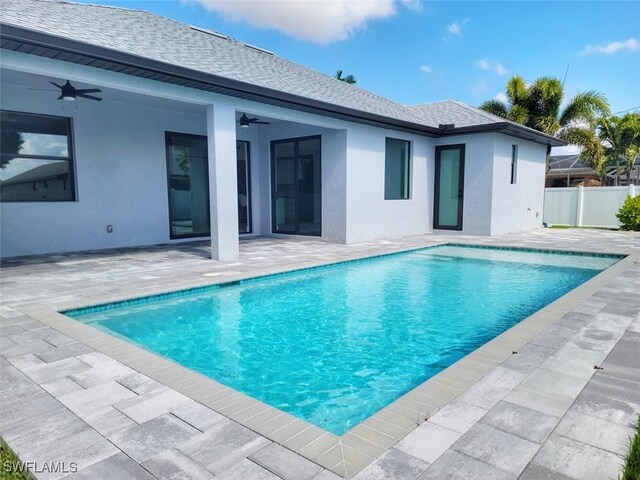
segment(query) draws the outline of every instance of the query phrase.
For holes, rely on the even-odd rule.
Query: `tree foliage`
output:
[[[4,169],[18,153],[23,149],[24,139],[20,132],[8,130],[2,130],[0,133],[0,144],[2,151],[2,155],[0,163],[0,169]]]
[[[505,91],[507,102],[495,99],[482,103],[479,108],[488,112],[548,134],[559,136],[568,128],[577,124],[591,124],[599,116],[608,115],[610,111],[606,97],[601,93],[593,91],[577,94],[562,108],[564,96],[564,89],[562,83],[559,79],[551,77],[540,77],[528,85],[521,76],[513,76],[507,82]]]
[[[358,82],[357,81],[354,75],[348,74],[350,75],[343,76],[343,70],[337,70],[335,74],[334,73],[334,78],[349,84],[355,84]]]

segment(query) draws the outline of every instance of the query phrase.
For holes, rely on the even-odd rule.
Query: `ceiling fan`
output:
[[[270,122],[259,121],[259,118],[251,118],[247,117],[246,113],[243,113],[241,117],[240,118],[239,123],[241,128],[248,128],[250,124],[269,124]]]
[[[98,93],[102,92],[101,90],[96,88],[90,89],[76,89],[68,79],[64,85],[60,85],[52,81],[48,82],[60,89],[60,95],[57,99],[59,100],[74,101],[79,97],[88,99],[96,101],[101,101],[104,99],[91,95],[87,95],[90,93]],[[56,90],[40,89],[33,89],[33,88],[29,90],[55,91]]]

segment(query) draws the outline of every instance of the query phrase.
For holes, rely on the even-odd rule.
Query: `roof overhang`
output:
[[[441,130],[442,135],[446,136],[490,132],[496,132],[542,144],[552,147],[555,146],[567,146],[568,142],[536,130],[506,121],[490,124],[463,127]]]
[[[497,132],[551,146],[559,146],[568,145],[564,141],[529,128],[506,122],[449,129],[445,130],[415,122],[410,122],[292,94],[152,59],[100,46],[5,23],[0,23],[1,48],[18,52],[101,69],[195,89],[216,93],[349,121],[433,137],[489,132]]]
[[[434,137],[440,136],[440,129],[337,105],[211,74],[132,54],[5,23],[0,23],[1,48],[19,52],[92,67],[177,85],[298,110],[350,121]]]

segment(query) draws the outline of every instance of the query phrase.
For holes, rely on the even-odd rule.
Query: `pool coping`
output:
[[[618,262],[491,340],[366,419],[342,435],[338,436],[287,413],[277,409],[134,344],[64,315],[59,312],[100,304],[117,302],[145,296],[142,291],[127,297],[121,295],[101,297],[51,308],[36,307],[22,310],[26,314],[171,388],[343,477],[348,478],[371,462],[420,425],[432,415],[554,323],[639,259],[640,255],[606,254],[624,257]],[[352,258],[336,262],[307,262],[288,269],[273,268],[261,273],[235,274],[191,282],[160,291],[156,288],[148,295],[156,295],[188,289],[217,285],[263,276],[423,249],[429,246],[422,246],[417,248],[401,248],[379,255],[356,255]],[[507,245],[484,245],[471,242],[443,242],[436,245],[453,245],[514,250],[600,255],[595,252],[553,248],[517,248]]]

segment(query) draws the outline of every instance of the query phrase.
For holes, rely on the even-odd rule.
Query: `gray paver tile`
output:
[[[223,471],[262,448],[271,442],[267,439],[234,422],[228,420],[215,424],[211,429],[176,447],[182,452],[209,470],[216,474]]]
[[[429,418],[429,422],[442,426],[460,433],[466,432],[486,414],[488,410],[465,403],[461,401],[454,400],[446,405]]]
[[[45,362],[34,354],[29,352],[28,354],[22,355],[15,357],[10,358],[9,362],[14,366],[23,372],[26,369],[46,364]]]
[[[109,439],[124,452],[138,462],[143,462],[163,451],[188,441],[198,435],[203,435],[201,432],[170,414],[154,418],[144,423],[112,435]]]
[[[138,480],[155,480],[153,476],[139,465],[124,454],[120,452],[96,463],[80,470],[76,473],[66,477],[70,480],[121,480],[125,479]]]
[[[213,477],[212,473],[180,452],[174,449],[169,449],[145,461],[142,465],[154,475],[154,477],[160,480],[207,480]]]
[[[528,408],[505,401],[501,401],[483,418],[481,419],[481,423],[487,424],[506,432],[536,443],[542,443],[556,426],[560,419]]]
[[[253,462],[245,458],[224,471],[215,476],[215,480],[243,480],[247,479],[258,480],[279,480],[279,477]]]
[[[629,439],[636,433],[634,428],[626,427],[598,418],[575,412],[569,410],[553,433],[564,436],[598,448],[612,452],[624,457],[628,451]]]
[[[67,358],[65,359],[32,367],[25,370],[24,373],[37,383],[44,383],[55,379],[72,375],[88,369],[88,366],[75,358]]]
[[[423,461],[394,448],[390,448],[373,462],[367,466],[354,477],[354,480],[414,480],[429,467],[429,463]]]
[[[109,382],[109,383],[90,388],[82,391],[73,392],[59,397],[59,400],[66,406],[77,414],[81,416],[85,415],[102,407],[110,405],[129,398],[135,397],[137,395],[116,382]]]
[[[284,447],[275,443],[271,443],[253,454],[248,458],[251,460],[279,476],[287,480],[306,480],[310,479],[319,473],[323,468],[314,463]]]
[[[453,447],[457,451],[517,475],[521,473],[539,448],[539,445],[484,424],[478,424],[460,438]]]
[[[513,474],[453,450],[448,450],[417,479],[420,480],[477,480],[481,479],[492,480],[515,480],[516,476]]]
[[[90,412],[82,416],[82,419],[97,431],[106,437],[110,437],[114,434],[122,431],[137,425],[134,421],[111,406],[105,406]]]
[[[592,378],[592,379],[585,389],[585,391],[595,392],[613,397],[618,399],[636,404],[640,404],[640,382],[630,380],[618,377],[609,376],[605,371],[598,371]]]
[[[219,422],[226,420],[226,417],[197,402],[192,402],[172,409],[171,413],[203,432],[211,428]]]
[[[114,380],[117,381],[127,377],[135,373],[132,369],[118,362],[114,361],[112,362],[108,362],[100,363],[93,367],[88,367],[81,373],[72,375],[72,379],[81,385],[85,388],[89,388],[110,382]],[[86,365],[87,364],[78,360],[80,362]]]
[[[171,389],[167,389],[154,391],[116,403],[114,407],[135,421],[141,423],[169,412],[173,409],[189,403],[193,403],[193,400]]]
[[[42,462],[47,461],[59,461],[69,465],[71,461],[76,463],[79,470],[80,470],[118,453],[118,449],[96,432],[88,427],[85,429],[70,436],[65,436],[63,441],[53,442],[43,444],[39,444],[33,449],[27,449],[23,456],[22,452],[16,452],[23,458],[38,459]],[[52,479],[63,476],[58,474],[44,475],[38,478]]]
[[[520,477],[518,477],[518,480],[575,480],[560,473],[543,467],[535,464],[530,464],[524,471]]]
[[[637,420],[640,415],[640,405],[613,397],[599,393],[594,389],[590,389],[588,385],[575,401],[572,407],[572,411],[600,418],[623,426],[632,427],[637,424]]]
[[[42,389],[25,375],[20,370],[13,366],[4,366],[0,373],[0,404],[4,406],[5,403],[42,393]]]
[[[44,383],[43,382],[40,386],[45,390],[55,397],[59,397],[73,392],[81,391],[85,389],[79,385],[68,377],[64,377]]]
[[[57,347],[54,349],[42,351],[37,353],[37,356],[47,363],[49,363],[84,354],[92,351],[93,349],[79,342],[74,342]]]
[[[509,390],[494,386],[482,380],[466,389],[457,399],[466,403],[488,410],[492,408],[509,393]]]
[[[614,477],[621,468],[623,460],[616,455],[558,435],[552,434],[542,447],[533,460],[533,464],[539,465],[576,479],[585,480],[599,480]]]
[[[332,472],[328,470],[323,470],[322,472],[315,476],[312,480],[339,480],[343,477],[341,477]]]
[[[117,380],[117,382],[129,389],[140,395],[148,393],[155,390],[167,388],[164,385],[152,379],[141,373],[137,372],[133,374]]]
[[[40,393],[20,398],[10,402],[2,402],[2,422],[0,422],[0,427],[3,431],[11,429],[21,424],[29,419],[40,415],[52,413],[56,411],[63,410],[64,406],[49,394],[40,389]]]
[[[428,463],[432,463],[460,438],[461,434],[449,429],[429,422],[425,422],[396,444],[395,448],[403,452],[418,458]]]

